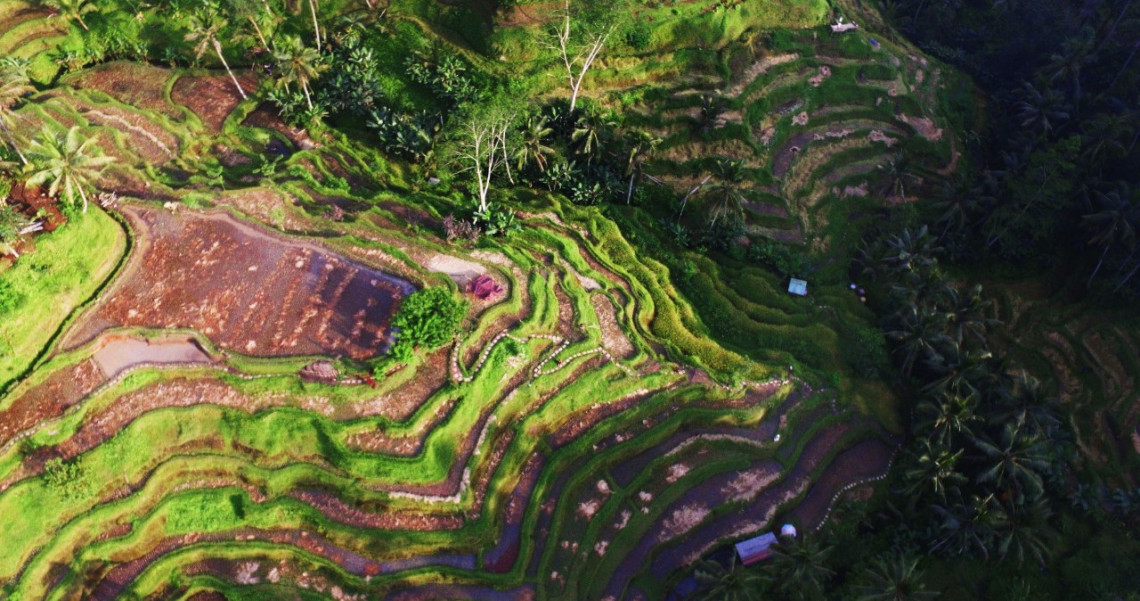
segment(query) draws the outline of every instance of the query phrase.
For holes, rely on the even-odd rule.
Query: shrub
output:
[[[848,325],[841,334],[840,349],[843,360],[849,364],[857,376],[867,378],[877,378],[886,373],[889,365],[886,341],[881,331],[866,324],[857,322]]]
[[[430,349],[438,348],[453,337],[467,309],[467,302],[454,297],[449,289],[443,288],[428,288],[416,292],[405,298],[391,324],[396,329],[396,341],[389,353],[395,357],[406,357],[409,350],[414,350],[423,347]]]
[[[10,281],[0,279],[0,316],[4,316],[12,312],[22,305],[24,299],[24,295],[13,287]]]

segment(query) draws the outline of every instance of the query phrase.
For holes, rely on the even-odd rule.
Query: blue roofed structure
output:
[[[803,296],[807,296],[807,281],[795,278],[791,278],[788,287],[788,292],[796,295]]]
[[[770,546],[778,542],[775,534],[769,532],[741,542],[735,545],[736,551],[744,566],[768,558],[771,554]]]

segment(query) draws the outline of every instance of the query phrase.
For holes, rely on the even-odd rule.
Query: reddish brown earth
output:
[[[44,421],[61,415],[66,409],[96,388],[104,380],[101,371],[93,360],[88,359],[76,365],[62,369],[50,375],[41,383],[15,399],[10,406],[0,412],[0,445],[7,444],[15,435]]]
[[[402,297],[413,289],[408,283],[378,271],[357,265],[314,245],[282,240],[224,214],[179,214],[135,206],[122,208],[138,235],[139,245],[121,276],[96,307],[85,315],[82,324],[68,334],[63,346],[72,349],[111,327],[195,328],[222,348],[256,356],[327,355],[364,359],[381,353],[386,346],[388,323]]]
[[[214,130],[220,130],[227,117],[242,99],[228,76],[224,74],[209,76],[180,76],[171,89],[171,99],[187,107],[202,119],[207,126]],[[257,87],[257,79],[251,74],[234,73],[247,94]]]
[[[65,79],[66,83],[78,88],[99,90],[125,104],[162,113],[180,122],[186,118],[183,112],[170,104],[165,97],[165,85],[170,76],[170,70],[143,63],[112,62],[87,70]]]

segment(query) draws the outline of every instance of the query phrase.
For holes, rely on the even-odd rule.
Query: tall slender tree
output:
[[[308,108],[312,110],[313,106],[309,87],[309,83],[328,67],[322,60],[318,51],[310,47],[305,46],[300,37],[293,35],[286,35],[275,48],[275,57],[280,67],[277,85],[286,87],[292,84],[299,84],[305,96]]]
[[[239,93],[242,98],[246,98],[244,91],[229,66],[224,57],[221,44],[217,37],[219,33],[228,23],[225,19],[221,18],[212,7],[207,6],[190,17],[188,22],[189,30],[185,35],[185,41],[195,41],[195,56],[200,59],[209,47],[213,48]]]

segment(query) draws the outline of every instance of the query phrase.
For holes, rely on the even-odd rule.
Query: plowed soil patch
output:
[[[123,209],[140,241],[120,279],[64,342],[71,349],[109,328],[125,326],[164,328],[191,328],[201,332],[221,347],[256,356],[319,355],[348,356],[359,360],[379,354],[386,346],[388,323],[401,298],[412,290],[410,283],[353,263],[313,245],[281,240],[224,214],[175,214],[153,209],[127,207]]]
[[[226,118],[242,99],[234,85],[227,75],[215,75],[213,76],[182,76],[174,84],[171,91],[172,100],[190,109],[209,127],[215,130],[220,130]],[[239,74],[235,73],[243,89],[248,91],[256,88],[257,82],[256,78],[248,74]]]
[[[113,62],[86,71],[72,78],[65,79],[65,83],[78,88],[99,90],[126,104],[161,113],[179,122],[185,119],[185,114],[167,101],[164,91],[166,83],[172,73],[167,69],[143,63]]]
[[[90,392],[103,381],[103,375],[94,361],[86,360],[77,365],[63,369],[51,375],[43,382],[16,399],[6,410],[0,411],[0,445],[6,444],[14,435],[28,429],[45,420],[56,417],[69,407]]]

